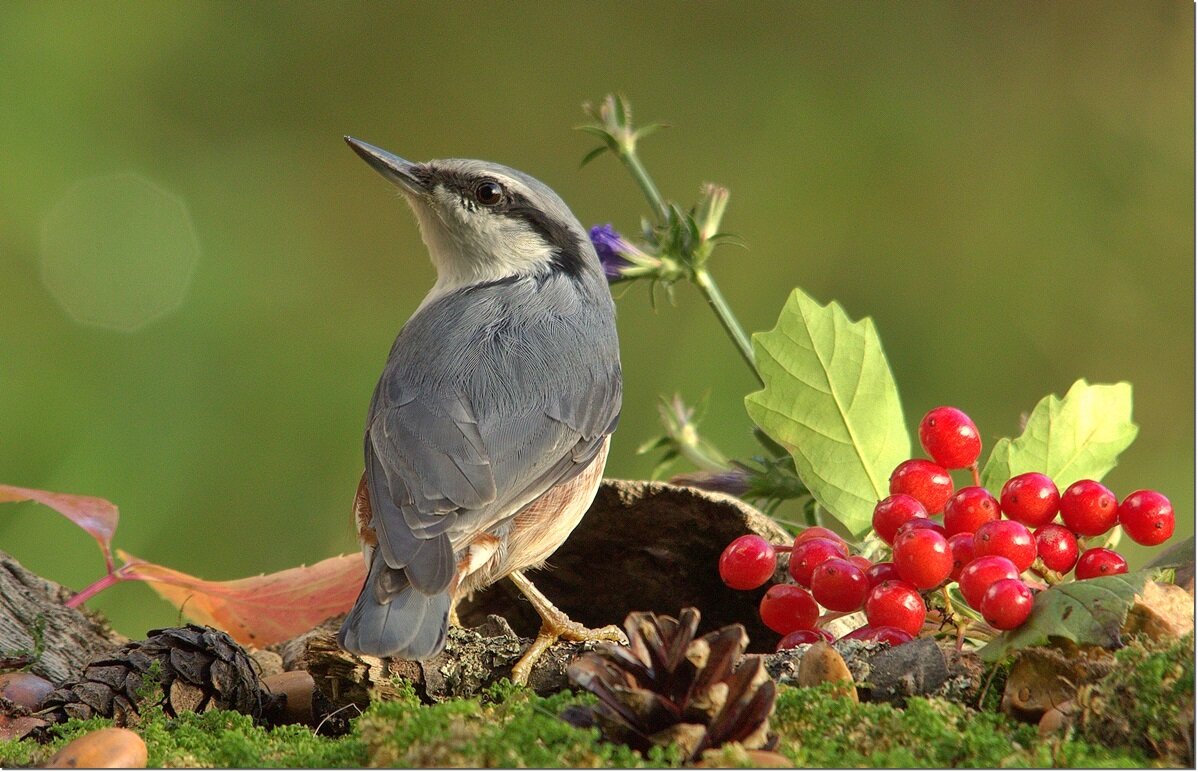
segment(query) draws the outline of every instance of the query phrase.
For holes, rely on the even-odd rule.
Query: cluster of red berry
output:
[[[851,553],[845,540],[821,526],[805,529],[790,546],[776,546],[755,535],[742,536],[727,546],[719,561],[720,574],[727,586],[745,591],[763,586],[775,573],[778,552],[790,552],[789,573],[796,584],[776,584],[768,589],[758,609],[763,623],[784,636],[778,650],[832,637],[820,627],[820,605],[832,616],[863,610],[868,624],[845,637],[884,640],[896,645],[920,633],[928,610],[923,594],[956,581],[963,597],[992,627],[1001,630],[1015,629],[1027,619],[1033,604],[1033,588],[1056,582],[1071,570],[1077,580],[1126,572],[1128,563],[1114,550],[1098,547],[1082,550],[1083,539],[1104,535],[1118,523],[1134,542],[1157,546],[1173,535],[1175,516],[1168,499],[1158,492],[1139,489],[1120,502],[1110,490],[1094,480],[1079,480],[1060,492],[1050,477],[1032,471],[1006,481],[997,499],[978,483],[977,463],[983,446],[977,428],[966,414],[952,406],[931,410],[919,424],[920,443],[931,459],[911,459],[898,464],[890,478],[890,495],[876,505],[872,522],[874,531],[891,548],[892,560],[875,563]],[[954,490],[951,469],[970,469],[974,484]],[[1031,584],[1022,578],[1025,571],[1037,577]]]

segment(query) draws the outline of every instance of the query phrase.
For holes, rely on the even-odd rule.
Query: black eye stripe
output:
[[[585,246],[589,246],[585,240],[563,223],[550,216],[531,203],[528,198],[517,189],[509,188],[493,177],[470,175],[452,170],[426,165],[420,170],[433,184],[443,186],[458,197],[462,207],[470,211],[477,211],[481,208],[473,194],[480,183],[488,181],[498,184],[503,192],[499,202],[482,210],[492,214],[522,220],[554,248],[554,255],[551,261],[554,269],[575,278],[582,274],[586,265]]]

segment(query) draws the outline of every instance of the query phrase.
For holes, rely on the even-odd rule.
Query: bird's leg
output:
[[[529,601],[542,620],[542,625],[537,637],[513,668],[511,678],[514,683],[526,684],[534,664],[547,649],[559,639],[575,641],[601,640],[612,641],[627,645],[627,637],[617,626],[610,625],[597,629],[588,628],[572,620],[543,595],[521,571],[514,571],[509,576],[513,583]]]

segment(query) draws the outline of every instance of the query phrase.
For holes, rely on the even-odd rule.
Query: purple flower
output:
[[[633,264],[624,256],[634,249],[614,228],[611,224],[593,226],[590,230],[590,238],[594,246],[609,282],[619,280],[621,276],[621,269]]]

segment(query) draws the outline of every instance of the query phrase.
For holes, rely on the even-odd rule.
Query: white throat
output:
[[[440,187],[433,193],[431,201],[409,200],[437,274],[436,282],[417,310],[421,310],[432,301],[465,286],[499,280],[514,275],[532,275],[549,269],[555,249],[522,220],[481,212],[470,212],[462,208],[454,194]]]

